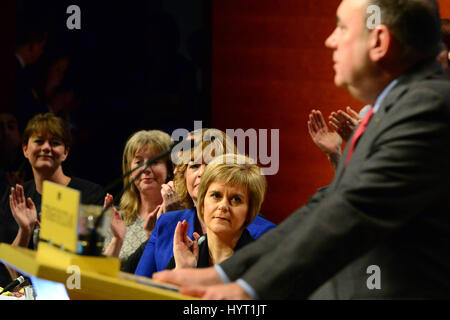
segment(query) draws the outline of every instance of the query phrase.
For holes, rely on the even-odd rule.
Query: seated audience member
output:
[[[38,91],[42,97],[43,102],[47,105],[51,112],[56,113],[48,104],[50,103],[56,94],[58,88],[63,82],[67,75],[68,71],[72,65],[72,59],[69,54],[58,48],[59,49],[49,49],[43,56],[39,76],[39,84],[37,88]]]
[[[257,165],[252,163],[245,155],[228,154],[214,158],[207,166],[201,180],[198,191],[198,217],[207,230],[201,245],[197,243],[199,237],[199,233],[194,233],[194,242],[187,235],[189,226],[186,221],[178,222],[174,235],[173,246],[174,257],[169,262],[167,269],[182,268],[208,267],[221,262],[230,257],[233,253],[254,240],[246,228],[257,215],[263,202],[266,188],[266,180]]]
[[[19,130],[17,119],[13,113],[9,112],[0,112],[0,195],[2,195],[11,187],[18,183],[20,184],[24,182],[25,176],[25,172],[23,169],[25,162],[21,148],[21,134]]]
[[[122,268],[128,269],[127,260],[139,247],[143,243],[147,241],[158,217],[173,205],[174,193],[169,182],[172,178],[173,167],[169,154],[168,156],[147,168],[122,195],[120,202],[119,211],[114,208],[114,213],[111,224],[111,235],[105,240],[104,249],[104,255],[119,257],[122,263]],[[133,134],[127,141],[123,154],[122,169],[124,174],[134,169],[148,160],[170,149],[173,142],[167,133],[157,130],[142,130]],[[124,178],[124,186],[128,185],[144,168],[143,166]],[[109,193],[105,198],[105,206],[114,199]]]
[[[169,211],[182,210],[183,208],[176,194],[174,189],[174,185],[173,181],[169,181],[167,184],[163,184],[161,190],[161,194],[167,203],[167,205],[161,206],[163,213]],[[122,266],[122,271],[133,273],[135,272],[139,262],[146,247],[148,240],[146,240],[130,255],[126,261]],[[197,132],[205,132],[208,128],[203,128],[203,129],[195,131],[190,132],[185,140],[193,140],[194,134]],[[173,175],[175,176],[177,169],[176,165],[173,171]],[[178,157],[181,153],[179,151]]]
[[[178,222],[185,220],[189,225],[187,233],[189,237],[193,237],[194,231],[201,235],[206,234],[206,228],[199,218],[197,210],[197,200],[200,181],[206,166],[212,157],[224,154],[224,150],[228,150],[227,153],[237,152],[237,149],[232,140],[222,131],[213,129],[208,129],[195,133],[193,138],[194,148],[187,150],[183,150],[180,160],[175,168],[176,172],[174,180],[175,189],[178,196],[182,203],[187,209],[176,211],[166,213],[159,218],[149,240],[136,270],[136,275],[151,277],[155,271],[164,270],[173,255],[173,236]],[[267,231],[277,226],[258,215],[254,220],[247,228],[250,234],[255,240]]]
[[[35,87],[34,79],[30,69],[31,66],[36,66],[46,47],[49,29],[46,19],[35,13],[28,10],[17,10],[16,15],[15,46],[15,109],[17,112],[17,118],[21,132],[23,131],[28,121],[35,115],[40,113],[44,113],[48,110],[42,104],[42,100],[39,96]]]
[[[450,74],[450,19],[442,19],[441,21],[442,25],[441,29],[442,33],[441,37],[442,41],[442,46],[443,46],[442,50],[438,56],[437,59],[441,64],[444,70],[447,74]]]
[[[33,248],[32,238],[35,227],[40,218],[38,214],[41,210],[41,202],[43,185],[43,181],[49,181],[81,191],[81,203],[101,204],[104,194],[102,188],[96,184],[80,178],[67,176],[63,171],[62,164],[69,154],[72,137],[66,122],[62,119],[50,113],[35,115],[28,123],[23,134],[22,150],[25,157],[32,167],[33,179],[22,185],[18,184],[11,188],[10,194],[5,193],[0,203],[1,208],[0,227],[0,241],[10,243],[14,246],[28,247]],[[12,280],[1,276],[2,284],[7,283]]]

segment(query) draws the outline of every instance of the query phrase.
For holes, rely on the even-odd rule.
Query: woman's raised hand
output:
[[[12,187],[11,192],[9,199],[11,211],[20,229],[27,232],[32,232],[37,221],[37,211],[35,206],[31,198],[26,199],[24,193],[23,187],[17,183],[16,188]]]
[[[145,219],[143,227],[148,239],[150,237],[151,233],[155,226],[157,218],[159,217],[158,214],[159,211],[160,213],[161,205],[158,205],[154,210],[148,213]]]
[[[183,222],[178,222],[174,235],[173,247],[174,257],[176,265],[176,269],[185,268],[195,268],[197,265],[199,254],[199,246],[197,241],[200,237],[199,233],[194,232],[193,236],[195,240],[191,240],[187,234],[189,226],[185,219]]]
[[[174,185],[173,181],[169,181],[167,184],[163,184],[161,187],[161,194],[163,201],[161,205],[161,207],[157,215],[157,219],[162,214],[166,212],[184,209],[181,205],[178,197],[175,191]]]
[[[114,199],[112,195],[108,193],[107,193],[104,200],[104,208],[108,206],[109,204],[113,202]]]
[[[113,211],[114,211],[111,222],[111,230],[113,234],[113,236],[117,238],[119,241],[123,241],[125,237],[127,229],[125,221],[124,221],[120,215],[120,214],[117,209],[113,207]]]

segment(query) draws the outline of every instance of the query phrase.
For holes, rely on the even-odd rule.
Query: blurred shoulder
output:
[[[94,203],[102,206],[104,199],[104,191],[102,187],[98,184],[88,180],[76,177],[72,177],[68,187],[81,191],[82,195],[82,203]]]
[[[194,217],[196,213],[195,209],[185,209],[181,210],[167,212],[165,213],[160,216],[157,222],[157,224],[170,223],[175,223],[179,221],[181,221],[185,219],[188,220]]]
[[[252,224],[257,225],[272,227],[274,227],[277,225],[270,221],[266,218],[259,215],[257,215],[253,221]]]
[[[98,184],[88,180],[76,177],[72,177],[70,183],[69,182],[69,187],[71,187],[81,191],[83,190],[96,189],[102,189],[102,187]]]

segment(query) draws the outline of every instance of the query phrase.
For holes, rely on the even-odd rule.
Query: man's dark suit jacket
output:
[[[359,140],[348,167],[344,165],[348,150],[345,150],[334,179],[329,187],[315,194],[306,205],[294,213],[280,225],[238,252],[220,265],[232,281],[242,278],[264,299],[305,298],[368,299],[425,298],[450,298],[450,82],[437,62],[427,62],[416,66],[406,73],[386,97],[372,118],[365,132]],[[368,268],[374,265],[380,268],[380,289],[369,289],[372,275]]]

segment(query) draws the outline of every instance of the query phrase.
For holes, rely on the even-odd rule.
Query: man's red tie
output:
[[[356,143],[361,136],[365,130],[373,114],[373,108],[371,108],[367,114],[365,116],[358,127],[353,137],[347,156],[346,163],[346,167],[347,167],[353,153]]]

